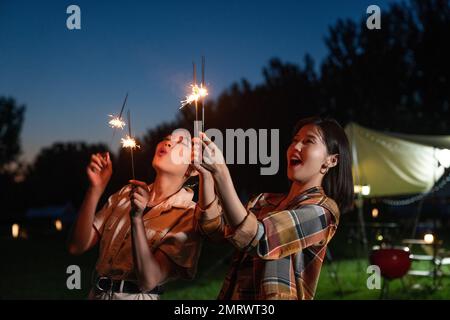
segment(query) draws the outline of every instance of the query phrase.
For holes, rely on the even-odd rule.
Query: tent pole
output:
[[[358,215],[361,231],[363,247],[365,254],[368,255],[369,253],[368,245],[368,241],[365,226],[365,224],[363,212],[364,200],[362,196],[363,195],[359,195],[359,199],[358,199],[360,203],[358,209]]]
[[[433,215],[433,232],[434,236],[433,247],[433,289],[437,289],[437,273],[438,271],[437,254],[438,247],[437,244],[438,239],[437,234],[437,216],[436,211]],[[436,172],[439,167],[439,161],[436,154],[438,148],[434,147],[433,152],[434,158],[436,162],[436,165],[434,169],[433,176],[433,188],[434,188],[437,182],[437,172]]]
[[[415,239],[417,230],[417,228],[420,218],[423,205],[425,198],[425,197],[421,199],[418,205],[416,217],[414,223],[412,232],[411,237],[411,239]]]
[[[361,239],[363,246],[364,251],[367,257],[369,253],[368,246],[368,242],[365,227],[364,217],[363,212],[363,208],[364,200],[362,196],[362,192],[358,192],[358,198],[356,202],[358,209],[358,218],[360,229],[362,239]],[[355,166],[356,170],[355,169],[356,180],[358,185],[362,185],[361,182],[359,169],[359,165],[356,147],[355,138],[354,126],[352,126],[352,154],[353,162]]]

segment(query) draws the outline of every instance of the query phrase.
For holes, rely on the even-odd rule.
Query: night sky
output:
[[[324,38],[329,27],[339,18],[359,19],[366,14],[367,7],[373,3],[385,9],[391,1],[348,0],[344,1],[168,1],[155,3],[148,1],[65,1],[61,0],[39,1],[0,0],[0,96],[9,96],[27,107],[21,138],[24,153],[22,159],[30,161],[42,147],[51,145],[54,141],[78,141],[111,143],[111,129],[107,128],[108,114],[118,113],[125,94],[129,92],[128,106],[131,110],[135,135],[140,136],[148,129],[162,122],[175,118],[178,108],[192,78],[192,60],[200,64],[202,54],[206,56],[206,79],[212,99],[234,82],[246,77],[253,85],[262,81],[262,69],[273,56],[294,63],[301,63],[305,54],[310,53],[318,65],[326,53]],[[81,30],[68,30],[66,26],[66,9],[71,3],[81,7]],[[118,138],[110,145],[115,151],[118,146]]]

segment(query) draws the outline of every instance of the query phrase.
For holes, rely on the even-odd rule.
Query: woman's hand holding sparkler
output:
[[[217,165],[220,166],[220,162],[224,163],[223,156],[220,150],[214,144],[209,147],[199,138],[196,137],[192,139],[193,143],[193,148],[192,165],[199,173],[199,193],[198,206],[203,210],[211,205],[216,196],[215,193],[213,172],[219,172],[218,168],[213,167]],[[219,163],[213,164],[217,159]],[[213,149],[214,145],[218,150]]]
[[[234,187],[232,179],[222,153],[220,149],[202,132],[200,134],[200,139],[194,137],[194,143],[201,143],[202,157],[201,161],[194,161],[194,165],[200,173],[202,170],[206,170],[211,173],[213,180],[213,185],[212,190],[216,191],[220,199],[224,214],[226,215],[228,224],[233,228],[239,225],[245,219],[247,212],[240,200]],[[211,193],[211,186],[205,186],[205,190],[204,193]],[[201,208],[205,208],[203,204],[199,204]],[[199,201],[201,194],[200,192]]]
[[[103,155],[100,153],[93,154],[91,157],[91,161],[87,167],[87,174],[92,188],[97,190],[103,192],[107,185],[111,177],[112,173],[112,161],[111,163],[109,152],[107,152]]]
[[[132,189],[130,194],[130,198],[132,207],[131,214],[131,236],[134,264],[135,262],[137,280],[140,288],[143,292],[149,291],[169,277],[170,271],[170,263],[166,255],[158,250],[154,254],[148,244],[148,240],[146,235],[146,231],[142,217],[150,201],[150,190],[145,182],[132,179],[128,181],[132,184]]]
[[[133,217],[142,217],[143,214],[150,200],[150,195],[147,184],[145,182],[136,180],[131,180],[129,181],[133,186],[130,197],[134,211],[133,209]]]
[[[200,138],[193,138],[194,150],[194,158],[193,163],[194,167],[198,170],[200,174],[205,174],[204,169],[210,173],[215,176],[224,172],[228,170],[221,150],[202,132],[200,132]]]

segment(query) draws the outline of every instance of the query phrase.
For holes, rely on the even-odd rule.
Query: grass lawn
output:
[[[80,257],[70,256],[65,250],[65,237],[56,235],[51,239],[8,240],[4,239],[0,240],[0,249],[2,253],[1,273],[3,276],[0,285],[1,299],[85,299],[90,289],[90,276],[95,264],[97,254],[96,249]],[[199,266],[199,271],[195,280],[189,281],[178,281],[168,284],[166,292],[162,299],[215,299],[219,291],[228,266],[231,249],[228,245],[217,245],[205,244]],[[378,299],[381,290],[369,290],[366,286],[368,261],[362,259],[337,261],[332,264],[328,262],[323,267],[315,299]],[[393,299],[450,299],[450,278],[442,278],[441,287],[437,290],[430,290],[431,279],[406,276],[404,279],[405,289],[399,279],[391,282],[388,298]],[[81,290],[69,290],[66,286],[67,275],[66,270],[69,265],[78,265],[81,270],[82,279]],[[424,264],[419,268],[424,269],[428,266]],[[338,277],[333,277],[333,270]]]

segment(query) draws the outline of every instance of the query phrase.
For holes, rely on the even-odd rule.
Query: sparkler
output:
[[[122,146],[123,148],[127,148],[134,149],[139,147],[136,143],[135,139],[134,139],[128,135],[126,137],[121,139]]]
[[[202,56],[202,67],[201,69],[202,73],[201,90],[205,91],[204,92],[204,96],[203,94],[201,102],[202,117],[202,121],[201,126],[202,126],[201,131],[204,132],[205,115],[204,114],[204,102],[205,98],[208,93],[205,86],[205,58],[206,57]]]
[[[122,119],[122,114],[127,101],[128,95],[128,93],[127,93],[125,98],[120,112],[118,116],[113,115],[109,115],[112,119],[108,122],[110,126],[110,127],[114,129],[113,133],[113,137],[117,128],[123,129],[126,124]]]
[[[201,105],[202,120],[201,123],[201,130],[204,131],[204,101],[207,95],[208,95],[208,91],[205,85],[205,59],[206,58],[202,57],[202,78],[200,86],[197,85],[196,72],[196,66],[193,62],[193,83],[191,86],[191,94],[185,97],[187,98],[181,101],[181,107],[178,109],[181,109],[186,106],[194,103],[195,107],[195,113],[196,125],[197,126],[198,116],[198,102],[200,99]],[[196,127],[195,130],[197,133],[198,131],[197,127]]]
[[[117,128],[124,129],[122,128],[126,125],[125,122],[118,117],[114,117],[113,115],[108,115],[113,118],[109,121],[109,124],[112,128],[116,129]]]
[[[206,88],[195,84],[196,85],[191,85],[191,94],[187,96],[186,95],[186,99],[181,101],[181,107],[178,109],[181,109],[187,105],[189,105],[193,103],[193,102],[197,103],[198,101],[199,100],[207,96],[208,92]]]
[[[134,181],[135,179],[134,160],[133,150],[140,147],[132,136],[131,129],[131,121],[130,112],[128,109],[128,125],[129,133],[126,137],[121,139],[122,147],[125,148],[130,148],[131,159],[132,175]]]

